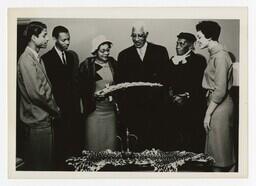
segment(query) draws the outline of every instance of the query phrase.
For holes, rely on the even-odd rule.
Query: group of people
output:
[[[56,26],[51,33],[55,43],[52,49],[40,57],[39,50],[47,47],[48,38],[46,24],[39,22],[33,22],[29,23],[24,33],[27,40],[27,46],[18,61],[18,85],[20,93],[20,119],[25,130],[24,141],[24,159],[27,170],[64,170],[65,159],[75,154],[76,145],[81,142],[74,140],[74,136],[78,135],[77,124],[84,123],[84,144],[83,149],[98,152],[108,149],[115,150],[123,150],[127,148],[125,141],[127,129],[138,138],[130,139],[129,147],[134,151],[140,151],[153,148],[166,151],[177,150],[183,150],[195,152],[204,152],[212,156],[215,160],[212,171],[232,171],[237,162],[234,149],[233,102],[230,96],[230,90],[232,86],[232,62],[228,53],[218,41],[221,29],[217,22],[209,21],[202,21],[196,25],[197,36],[190,33],[182,32],[177,35],[176,55],[170,58],[165,47],[146,41],[149,33],[143,22],[137,22],[132,26],[131,35],[133,45],[119,53],[117,60],[110,56],[110,51],[113,43],[102,34],[92,40],[91,56],[87,58],[79,64],[76,54],[68,50],[70,42],[70,32],[65,26]],[[121,91],[110,96],[98,98],[94,96],[96,92],[112,85],[126,82],[141,82],[162,83],[162,87],[144,87],[130,88],[125,91]],[[194,52],[194,45],[197,40],[201,49],[208,48],[210,55],[208,63],[203,56]],[[80,99],[82,104],[82,117],[80,106]]]

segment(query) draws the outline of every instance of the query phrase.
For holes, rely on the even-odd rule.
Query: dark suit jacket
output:
[[[52,48],[52,49],[42,56],[46,69],[47,74],[52,84],[53,92],[53,94],[56,100],[57,105],[59,106],[63,114],[70,113],[74,108],[74,102],[73,91],[75,87],[75,81],[73,72],[74,68],[74,55],[67,51],[65,54],[66,54],[66,60],[67,64],[65,66],[62,62],[58,54],[55,49],[56,48]]]
[[[121,82],[136,82],[140,81],[149,82],[154,82],[166,84],[167,82],[166,74],[167,72],[166,66],[168,65],[169,57],[168,58],[168,53],[165,47],[151,43],[148,43],[148,44],[145,55],[143,61],[141,61],[141,60],[135,47],[136,46],[132,46],[120,52],[118,58],[118,81]]]
[[[202,55],[196,54],[193,52],[191,52],[190,56],[186,57],[187,63],[183,64],[174,65],[172,61],[172,59],[170,63],[171,67],[172,81],[172,85],[174,93],[175,94],[181,94],[187,92],[190,94],[190,97],[186,102],[182,109],[183,110],[179,110],[179,114],[186,115],[185,120],[186,118],[188,123],[189,119],[191,123],[193,118],[198,120],[193,122],[199,125],[203,123],[199,123],[200,117],[202,121],[203,114],[204,116],[205,98],[205,93],[203,88],[202,87],[202,82],[204,71],[206,67],[206,60]]]
[[[161,83],[165,85],[166,87],[169,86],[169,80],[170,80],[168,72],[168,65],[169,61],[168,57],[168,53],[165,47],[151,43],[148,44],[145,55],[142,62],[134,45],[120,52],[118,57],[117,74],[117,82],[137,82],[141,81],[144,82]],[[129,91],[129,98],[123,98],[126,99],[130,99],[129,101],[130,103],[135,102],[135,104],[148,102],[157,101],[156,96],[152,94],[155,89],[147,88],[140,88],[141,91],[138,91],[138,89]]]
[[[173,78],[171,78],[174,91],[174,94],[180,94],[185,92],[189,92],[190,96],[192,99],[204,96],[202,94],[202,82],[204,71],[206,67],[206,60],[202,55],[196,54],[193,52],[191,52],[190,56],[186,57],[187,63],[183,64],[174,65],[172,61],[170,62],[172,70],[171,74],[172,74]]]
[[[121,128],[129,127],[129,130],[137,135],[139,139],[138,146],[138,150],[149,149],[153,147],[156,148],[160,148],[158,140],[162,134],[161,130],[164,122],[163,120],[164,116],[163,112],[164,108],[166,88],[169,86],[168,67],[169,60],[168,53],[165,47],[151,43],[148,43],[145,55],[142,62],[134,45],[120,52],[118,57],[117,74],[117,81],[120,82],[140,82],[138,81],[156,83],[161,83],[165,86],[161,88],[142,87],[130,88],[119,93],[120,94],[118,102],[120,111]]]

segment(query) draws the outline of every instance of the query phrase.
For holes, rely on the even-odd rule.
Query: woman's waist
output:
[[[114,103],[113,102],[105,101],[100,101],[102,102],[96,101],[96,110],[99,111],[113,111],[114,109]]]
[[[206,89],[206,96],[207,98],[213,94],[215,90],[216,89]],[[230,94],[230,90],[226,91],[226,92],[225,96],[229,96]]]
[[[210,90],[212,89],[208,90],[207,90],[206,94],[207,104],[208,105],[213,98],[212,98],[214,90]],[[224,103],[222,102],[227,102],[228,100],[228,102],[232,101],[231,94],[230,96],[230,91],[227,91],[221,102],[222,105]]]

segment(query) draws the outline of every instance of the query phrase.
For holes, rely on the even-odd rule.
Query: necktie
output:
[[[64,51],[62,53],[62,61],[65,66],[66,64],[66,63]]]

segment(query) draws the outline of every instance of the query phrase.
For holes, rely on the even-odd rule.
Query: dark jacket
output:
[[[202,86],[202,82],[204,71],[206,67],[206,60],[202,55],[198,54],[195,54],[192,50],[190,54],[191,55],[186,58],[187,62],[188,63],[182,64],[174,65],[172,61],[170,63],[171,67],[172,81],[172,85],[174,93],[175,94],[181,94],[187,92],[190,94],[190,102],[195,106],[200,103],[205,99],[204,94],[204,92]]]
[[[118,69],[117,82],[137,82],[141,81],[143,82],[160,83],[166,86],[161,90],[157,88],[149,88],[145,87],[131,89],[127,94],[122,96],[120,105],[126,107],[130,104],[132,108],[137,107],[138,104],[143,105],[150,103],[160,103],[160,99],[163,103],[164,96],[163,94],[170,85],[170,81],[168,69],[169,61],[168,53],[166,48],[162,46],[151,43],[148,42],[146,51],[143,62],[139,56],[135,46],[132,46],[120,52],[118,56],[118,66],[117,71]]]
[[[167,79],[168,81],[167,74],[168,76],[167,66],[169,62],[168,52],[167,51],[165,47],[151,43],[148,43],[148,44],[145,55],[143,61],[141,61],[141,60],[135,47],[136,46],[132,46],[126,49],[119,53],[118,60],[118,81],[123,82],[136,82],[140,81],[156,83],[160,83],[167,84]]]
[[[178,111],[177,115],[181,115],[180,118],[184,117],[184,125],[188,125],[188,123],[193,123],[193,125],[202,125],[202,120],[205,113],[205,108],[206,104],[205,99],[205,91],[202,87],[202,82],[204,71],[206,67],[206,59],[202,55],[191,52],[190,56],[186,57],[187,63],[183,64],[174,65],[171,58],[171,65],[172,83],[173,91],[175,95],[180,94],[184,94],[182,93],[188,92],[190,96],[185,102],[185,104],[181,107],[176,108],[176,111]],[[180,120],[180,124],[182,123]]]
[[[96,85],[96,81],[101,79],[101,77],[95,72],[102,68],[102,67],[96,64],[95,63],[96,57],[89,57],[84,60],[80,65],[79,70],[79,84],[83,107],[85,115],[87,115],[91,113],[95,110],[96,106],[96,101],[94,96]],[[115,83],[116,76],[115,71],[116,73],[116,61],[113,57],[109,57],[108,61]]]
[[[136,135],[138,136],[138,144],[135,150],[141,151],[142,150],[154,148],[160,148],[160,144],[159,139],[162,139],[162,132],[164,124],[164,113],[165,107],[166,89],[169,85],[169,74],[168,69],[169,59],[167,50],[165,47],[151,43],[148,43],[143,61],[142,61],[134,45],[120,52],[118,58],[118,82],[143,82],[160,83],[166,86],[160,87],[138,87],[130,88],[120,93],[119,99],[120,121],[120,125],[123,131],[127,128]]]
[[[77,100],[76,103],[75,103],[74,98],[75,100],[74,93],[75,89],[77,89],[77,83],[78,81],[74,74],[75,65],[74,58],[73,54],[69,51],[65,52],[66,56],[66,65],[63,64],[55,48],[52,48],[52,49],[42,56],[45,65],[46,71],[52,85],[53,93],[55,99],[57,104],[60,108],[62,113],[64,114],[69,113],[74,111],[75,105],[76,104],[76,107],[80,106],[79,105]]]

